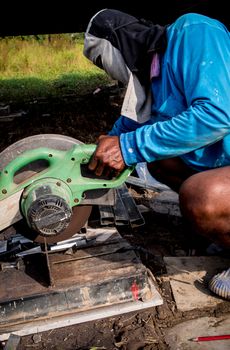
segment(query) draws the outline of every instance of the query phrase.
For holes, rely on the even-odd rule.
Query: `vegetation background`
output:
[[[0,103],[9,102],[10,100],[23,102],[36,98],[46,98],[55,97],[71,94],[84,94],[99,86],[109,83],[109,78],[103,71],[95,66],[83,56],[83,47],[84,33],[64,34],[37,35],[27,36],[20,36],[0,38]]]

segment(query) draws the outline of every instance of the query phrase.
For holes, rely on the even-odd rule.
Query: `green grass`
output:
[[[36,98],[57,97],[61,95],[76,94],[84,94],[93,90],[99,86],[107,84],[111,81],[103,71],[96,67],[88,60],[83,55],[83,34],[74,34],[48,35],[21,37],[8,37],[0,40],[0,102],[17,101],[22,101]]]

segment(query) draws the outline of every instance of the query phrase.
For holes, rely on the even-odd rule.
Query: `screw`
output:
[[[72,181],[71,178],[67,178],[67,182],[70,183]]]
[[[61,183],[59,182],[56,183],[57,186],[61,186]]]
[[[23,199],[26,199],[28,195],[25,191],[22,195]]]
[[[74,201],[76,203],[80,202],[79,201],[79,199],[75,198]]]
[[[2,191],[3,194],[6,194],[8,192],[6,191],[8,190],[4,189]]]

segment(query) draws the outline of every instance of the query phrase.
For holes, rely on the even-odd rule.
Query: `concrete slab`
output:
[[[164,257],[164,260],[173,294],[178,310],[183,311],[188,311],[199,308],[213,307],[220,303],[227,302],[212,293],[208,288],[208,282],[213,275],[229,267],[230,262],[229,259],[216,256],[203,256],[201,257]]]
[[[212,336],[228,334],[230,333],[230,314],[226,314],[218,318],[214,317],[204,317],[197,319],[186,321],[175,326],[166,332],[165,341],[169,346],[170,350],[210,350],[230,350],[230,339],[225,340],[205,341],[199,342],[195,342],[190,340],[191,338],[195,338],[199,336]]]
[[[173,216],[181,217],[181,214],[179,206],[179,201],[178,194],[175,192],[171,190],[166,190],[154,196],[155,197],[149,200],[149,205],[152,210],[158,213],[165,214]]]

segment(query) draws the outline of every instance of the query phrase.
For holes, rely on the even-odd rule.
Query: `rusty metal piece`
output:
[[[22,266],[22,263],[21,265],[20,260],[16,260],[18,261],[8,262],[0,262],[0,271],[3,271],[9,269],[15,269],[19,270]]]
[[[43,237],[43,244],[41,244],[41,248],[44,259],[45,264],[47,269],[47,276],[48,280],[47,282],[48,286],[54,287],[54,279],[53,281],[50,265],[49,258],[49,254],[48,250],[46,237]]]

